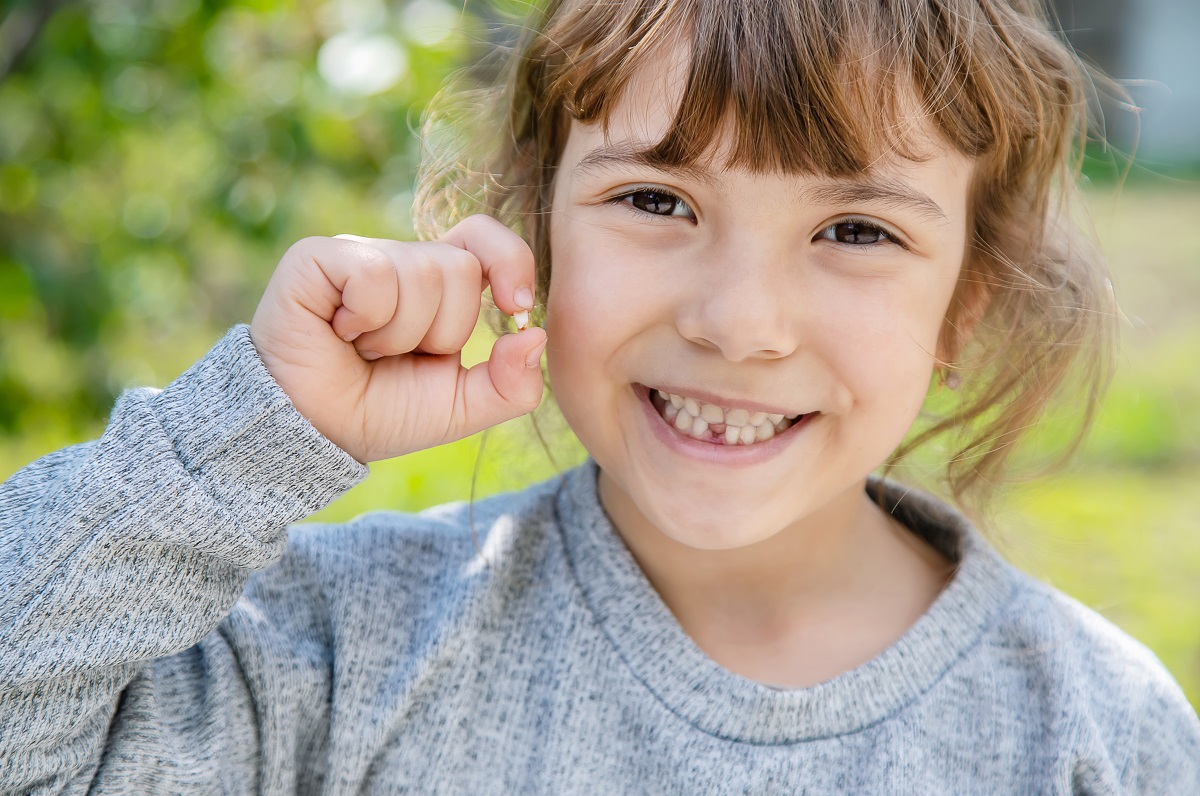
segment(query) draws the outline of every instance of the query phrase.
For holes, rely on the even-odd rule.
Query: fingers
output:
[[[539,360],[546,343],[545,331],[534,327],[496,341],[488,361],[467,370],[461,367],[459,353],[477,324],[482,292],[490,284],[498,307],[512,315],[532,306],[533,260],[522,239],[490,218],[471,218],[454,228],[443,241],[410,243],[350,236],[303,239],[290,248],[276,269],[251,324],[251,334],[269,370],[300,411],[328,438],[361,461],[398,455],[451,441],[533,410],[540,400],[543,388]],[[367,366],[362,360],[384,360]],[[413,352],[431,356],[404,356]]]
[[[535,327],[515,334],[502,336],[494,344],[489,359],[463,372],[460,378],[458,410],[453,437],[464,437],[500,423],[528,413],[536,408],[542,397],[543,387],[540,359],[546,345],[546,333],[542,328]]]
[[[301,240],[289,249],[283,259],[294,263],[290,269],[279,268],[278,274],[294,272],[297,278],[285,292],[296,302],[313,314],[331,324],[336,334],[343,339],[351,340],[366,330],[379,327],[396,313],[398,289],[395,271],[389,258],[381,251],[358,240],[314,237]]]
[[[451,354],[460,351],[474,330],[479,315],[483,280],[481,267],[474,255],[460,248],[437,242],[410,243],[352,236],[338,236],[375,248],[391,262],[399,287],[395,310],[392,316],[355,339],[355,345],[364,358],[373,359],[416,351],[434,354]]]
[[[467,218],[448,231],[441,239],[445,243],[461,248],[473,254],[481,265],[483,278],[491,285],[493,302],[504,312],[510,315],[533,308],[534,260],[532,252],[524,240],[494,218],[482,215],[476,215]]]
[[[533,308],[534,266],[532,252],[522,239],[491,216],[471,216],[450,230],[439,242],[408,243],[346,235],[337,238],[376,249],[394,264],[399,286],[393,316],[380,325],[362,329],[355,325],[355,346],[364,358],[373,359],[415,351],[433,354],[458,353],[470,338],[479,316],[482,289],[490,283],[495,304],[506,313],[515,315]]]

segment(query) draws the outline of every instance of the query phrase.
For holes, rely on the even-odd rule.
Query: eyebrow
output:
[[[802,203],[841,204],[871,204],[890,209],[906,209],[936,222],[947,222],[947,216],[940,206],[928,196],[899,180],[880,175],[870,175],[858,179],[829,181],[801,188],[796,199]],[[710,170],[698,165],[665,163],[652,156],[650,146],[640,146],[632,141],[615,145],[599,147],[581,157],[571,171],[575,174],[593,173],[624,166],[634,166],[682,176],[708,186],[717,185],[718,179]]]
[[[815,202],[831,204],[846,204],[865,203],[874,204],[890,209],[907,209],[933,221],[944,222],[948,220],[940,206],[929,197],[900,181],[880,176],[872,176],[861,180],[832,182],[809,186],[800,190],[799,199],[803,202]]]
[[[666,163],[652,156],[652,145],[640,145],[634,142],[624,142],[617,145],[599,147],[581,157],[572,170],[573,174],[593,173],[617,167],[630,166],[649,168],[660,172],[679,175],[709,186],[717,184],[717,179],[712,172],[698,165]]]

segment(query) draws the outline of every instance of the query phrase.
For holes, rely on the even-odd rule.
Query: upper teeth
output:
[[[772,438],[775,434],[786,430],[799,415],[770,414],[738,408],[727,409],[689,397],[656,390],[657,394],[664,402],[663,416],[678,429],[700,439],[712,439],[717,435],[722,435],[726,444],[748,444]]]

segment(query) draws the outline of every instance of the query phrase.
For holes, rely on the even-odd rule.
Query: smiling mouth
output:
[[[694,439],[715,444],[748,446],[768,441],[809,416],[804,414],[793,415],[771,414],[739,408],[728,409],[687,396],[671,393],[656,389],[649,389],[649,396],[652,404],[665,421],[681,433]]]

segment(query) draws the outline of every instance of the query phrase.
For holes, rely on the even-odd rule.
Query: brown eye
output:
[[[887,239],[887,235],[879,227],[859,222],[845,222],[834,225],[834,234],[837,241],[841,243],[854,244],[874,244]]]
[[[675,216],[692,218],[692,212],[686,203],[678,197],[663,190],[647,189],[632,192],[617,199],[644,213],[659,216]]]
[[[898,240],[882,228],[869,222],[861,220],[845,220],[831,225],[822,230],[817,237],[829,241],[852,246],[870,246],[887,243],[902,245]]]

